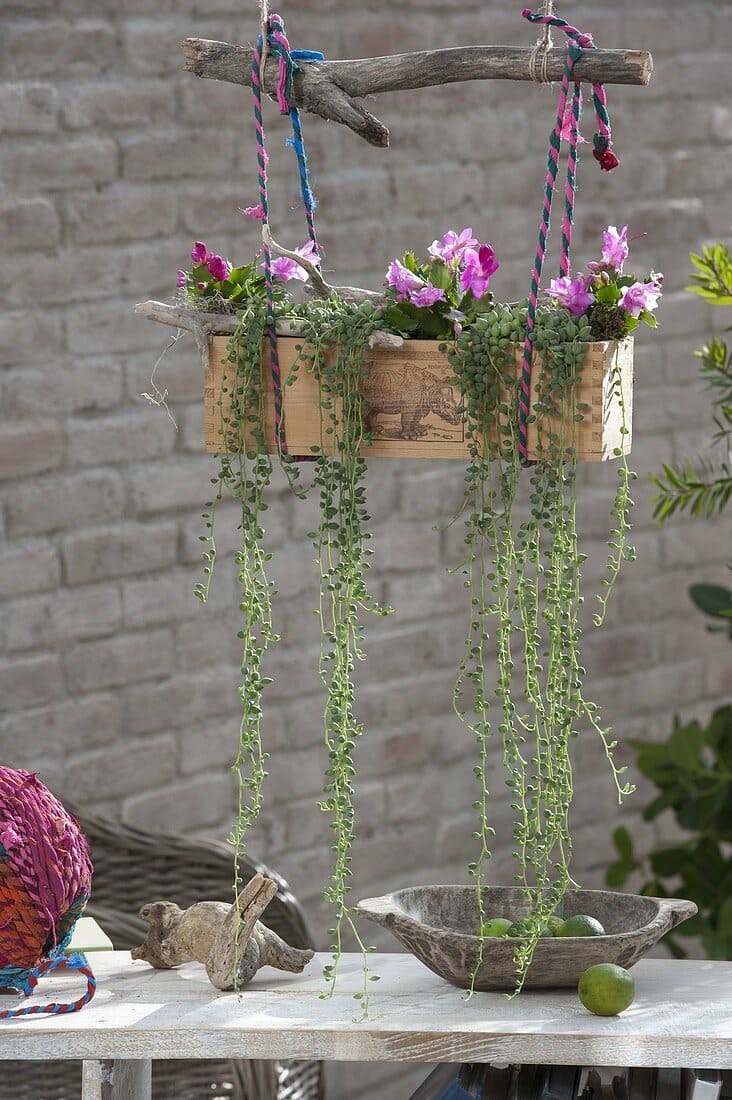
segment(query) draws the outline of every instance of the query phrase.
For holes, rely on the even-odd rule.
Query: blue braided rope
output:
[[[15,969],[15,976],[9,984],[19,987],[26,998],[31,996],[42,977],[61,967],[70,970],[75,970],[87,978],[87,991],[74,1002],[29,1005],[13,1009],[0,1010],[0,1019],[7,1019],[33,1015],[48,1015],[65,1014],[78,1011],[91,1001],[96,991],[96,980],[85,957],[80,954],[65,955],[61,950],[56,949],[49,958],[29,969],[3,968],[3,974]]]

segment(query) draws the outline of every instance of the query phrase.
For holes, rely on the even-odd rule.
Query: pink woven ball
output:
[[[34,773],[0,766],[0,957],[0,983],[22,985],[29,971],[62,952],[91,893],[92,869],[88,845],[78,823]]]

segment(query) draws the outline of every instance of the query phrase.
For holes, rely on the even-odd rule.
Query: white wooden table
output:
[[[145,1100],[150,1095],[150,1060],[168,1058],[319,1059],[353,1061],[496,1062],[581,1065],[618,1065],[732,1069],[732,962],[647,960],[635,965],[636,1002],[618,1018],[597,1018],[583,1009],[574,991],[526,992],[511,1000],[499,993],[479,993],[469,1000],[406,954],[374,955],[370,964],[382,980],[374,985],[369,1020],[355,1023],[358,1005],[351,995],[360,988],[361,956],[344,956],[338,990],[331,1000],[321,1000],[321,967],[327,956],[317,956],[303,975],[293,976],[265,968],[240,995],[219,993],[211,987],[200,964],[188,964],[173,971],[155,971],[145,963],[131,961],[127,951],[95,954],[93,964],[99,984],[95,999],[79,1013],[54,1017],[31,1017],[0,1022],[0,1059],[85,1059],[83,1099]],[[78,989],[78,979],[59,975],[41,983],[40,994],[46,999],[70,999]],[[114,1083],[109,1082],[111,1059],[114,1063]]]

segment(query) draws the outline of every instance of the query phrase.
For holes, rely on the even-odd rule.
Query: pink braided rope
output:
[[[278,60],[278,77],[276,87],[276,93],[280,114],[288,115],[290,108],[286,92],[287,86],[287,66],[284,58],[280,56]],[[272,13],[269,18],[269,23],[273,39],[286,50],[289,55],[291,48],[284,29],[284,22],[278,14]]]
[[[570,252],[574,220],[574,210],[576,195],[576,176],[579,136],[578,129],[582,103],[581,86],[575,82],[572,103],[572,121],[574,125],[570,124],[569,135],[565,187],[565,206],[563,211],[561,232],[562,238],[562,245],[560,253],[560,276],[567,276],[571,274]]]
[[[542,270],[546,252],[554,186],[558,169],[562,127],[565,114],[572,64],[568,58],[559,93],[556,120],[548,155],[548,164],[545,179],[545,191],[537,242],[537,249],[531,273],[531,283],[528,301],[527,318],[519,399],[519,432],[518,443],[519,455],[523,463],[528,463],[527,427],[530,407],[532,341]]]

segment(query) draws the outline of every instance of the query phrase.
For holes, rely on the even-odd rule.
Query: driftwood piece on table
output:
[[[214,335],[225,335],[234,332],[240,322],[236,315],[209,313],[195,309],[172,305],[152,300],[136,304],[133,312],[152,320],[193,333],[205,367],[208,367],[208,337]],[[404,342],[402,337],[392,333],[377,331],[369,338],[369,343],[372,348],[400,348]],[[276,325],[277,334],[281,336],[300,336],[303,331],[303,323],[299,318],[278,318]]]
[[[466,46],[380,57],[343,61],[326,61],[302,63],[295,77],[291,102],[300,109],[345,125],[373,146],[387,147],[389,143],[388,128],[356,101],[367,95],[485,79],[532,80],[532,48],[511,46]],[[200,77],[245,85],[250,85],[253,54],[253,47],[197,38],[187,38],[182,43],[186,70]],[[596,50],[584,50],[573,68],[573,79],[582,82],[602,82],[608,84],[646,85],[654,68],[650,53],[638,50]],[[546,74],[548,81],[562,80],[566,54],[562,48],[548,51]],[[276,66],[270,65],[264,73],[264,89],[273,96],[277,77]]]
[[[236,905],[213,901],[200,902],[183,911],[175,903],[163,901],[154,902],[142,907],[140,914],[150,925],[143,945],[130,952],[133,959],[146,961],[157,969],[170,969],[185,962],[194,960],[204,964],[210,981],[217,989],[230,990],[245,986],[262,966],[268,965],[287,972],[300,973],[314,955],[313,950],[293,948],[258,919],[277,892],[277,884],[259,873],[254,876],[240,893]]]

